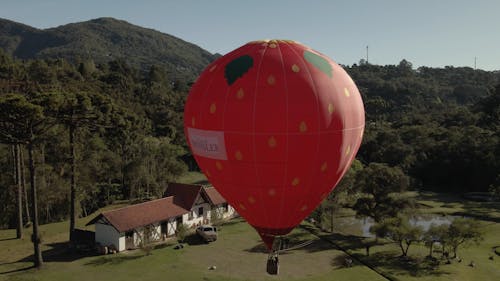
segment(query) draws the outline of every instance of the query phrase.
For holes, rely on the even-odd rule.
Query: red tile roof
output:
[[[164,196],[174,196],[174,203],[188,210],[190,210],[195,202],[196,199],[202,188],[202,185],[197,185],[177,183],[169,183]]]
[[[208,196],[210,200],[213,205],[219,205],[225,203],[226,203],[226,201],[214,187],[204,187],[204,190],[205,192]]]
[[[129,206],[122,208],[101,213],[101,214],[87,224],[88,225],[93,224],[103,217],[119,232],[125,232],[140,227],[167,220],[171,218],[179,216],[189,212],[189,211],[173,203],[174,198],[172,196],[164,198],[150,201]]]

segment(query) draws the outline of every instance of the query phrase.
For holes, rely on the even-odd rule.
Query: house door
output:
[[[127,250],[130,249],[135,249],[136,247],[134,239],[134,233],[133,231],[129,231],[125,233],[125,247]]]
[[[162,238],[167,236],[168,234],[168,223],[167,221],[163,221],[162,223],[161,221],[161,236]]]

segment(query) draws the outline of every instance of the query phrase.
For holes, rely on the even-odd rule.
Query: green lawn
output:
[[[220,228],[219,240],[209,244],[199,243],[195,236],[188,238],[186,248],[177,251],[171,245],[155,250],[148,257],[140,250],[125,252],[115,255],[86,257],[75,259],[61,251],[61,256],[47,257],[46,267],[40,270],[30,269],[5,274],[5,272],[13,271],[31,266],[29,261],[15,261],[21,256],[28,255],[29,247],[23,255],[19,254],[16,249],[30,245],[27,241],[7,240],[2,242],[2,260],[0,267],[0,280],[90,280],[98,278],[100,280],[153,280],[164,279],[168,276],[175,276],[175,280],[332,280],[385,280],[365,266],[357,265],[350,268],[344,268],[338,264],[343,261],[344,253],[333,248],[331,244],[319,239],[301,228],[297,228],[291,235],[293,244],[311,240],[312,244],[306,247],[284,253],[280,259],[280,276],[270,276],[265,273],[265,264],[267,257],[264,247],[255,231],[241,219],[234,219]],[[52,233],[66,230],[66,224],[54,224],[45,226],[51,229]],[[15,234],[11,231],[2,231],[2,237]],[[217,267],[215,271],[207,269],[213,265]],[[52,248],[45,246],[46,251],[51,252]],[[16,253],[9,257],[8,252]],[[53,240],[60,235],[54,235]]]
[[[475,215],[481,218],[486,239],[479,245],[460,249],[458,253],[463,262],[454,261],[450,264],[433,265],[425,259],[429,250],[422,245],[411,246],[409,253],[410,258],[406,260],[399,259],[399,248],[393,243],[380,243],[370,249],[370,256],[366,256],[359,230],[355,225],[338,224],[334,233],[322,232],[305,223],[291,233],[292,244],[308,241],[313,241],[309,246],[284,253],[280,256],[280,276],[270,276],[265,273],[266,254],[263,245],[255,231],[241,219],[234,219],[221,227],[218,241],[208,244],[201,243],[193,237],[189,238],[184,249],[176,250],[170,245],[153,250],[150,256],[139,250],[104,256],[90,256],[84,257],[67,254],[66,246],[68,222],[55,223],[41,226],[44,244],[45,267],[40,270],[31,269],[30,257],[32,248],[29,238],[15,240],[15,230],[0,230],[0,280],[166,280],[366,280],[373,281],[386,279],[361,263],[366,263],[395,280],[500,280],[500,257],[493,253],[493,248],[500,245],[499,203],[468,202],[451,195],[425,194],[416,194],[426,213]],[[343,264],[346,255],[327,240],[333,241],[356,258],[353,267],[345,268]],[[339,220],[353,215],[353,211],[344,210],[339,213]],[[93,216],[78,220],[78,227],[83,227]],[[475,264],[475,268],[468,266],[472,260]],[[311,234],[308,229],[318,234],[320,237]],[[209,270],[209,266],[216,266],[216,270]],[[490,261],[489,256],[494,254],[494,259]],[[29,233],[25,233],[25,237],[29,237]]]
[[[332,240],[351,254],[374,267],[378,270],[397,280],[496,280],[500,280],[500,257],[494,253],[493,249],[500,246],[500,202],[481,202],[469,201],[453,194],[415,193],[414,195],[422,207],[419,211],[423,213],[432,214],[457,215],[475,218],[481,221],[482,227],[485,234],[484,239],[479,245],[470,245],[459,249],[458,254],[462,261],[452,260],[452,264],[447,264],[442,259],[437,266],[425,258],[430,250],[422,244],[411,245],[409,253],[409,258],[405,260],[400,258],[401,252],[397,244],[380,241],[378,245],[370,247],[370,256],[366,257],[366,250],[362,242],[367,241],[359,237],[359,229],[346,227],[336,230],[333,234],[322,232],[323,236]],[[436,252],[433,256],[440,258],[440,253]],[[468,266],[471,262],[475,262],[475,267]],[[489,260],[490,256],[493,256],[493,260]]]
[[[176,180],[176,182],[190,184],[209,184],[209,183],[206,177],[203,173],[199,172],[197,172],[191,171],[193,172],[188,172],[183,175]]]

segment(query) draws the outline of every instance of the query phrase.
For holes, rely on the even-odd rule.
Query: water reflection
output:
[[[358,219],[354,217],[342,217],[336,219],[336,230],[343,232],[348,232],[357,235],[365,237],[376,237],[369,231],[371,226],[373,226],[374,222],[371,218]],[[418,215],[410,218],[410,223],[413,225],[421,226],[424,231],[428,230],[432,224],[437,225],[449,225],[458,216],[445,216],[428,214],[426,215]]]

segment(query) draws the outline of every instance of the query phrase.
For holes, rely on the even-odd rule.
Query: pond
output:
[[[349,217],[341,217],[336,219],[336,224],[335,229],[342,232],[346,232],[365,237],[376,237],[369,231],[374,222],[372,218],[358,219],[351,216]],[[447,216],[428,214],[422,214],[410,218],[410,223],[413,225],[421,226],[425,232],[428,230],[432,224],[437,225],[451,224],[453,220],[460,216],[455,216],[447,215]]]

